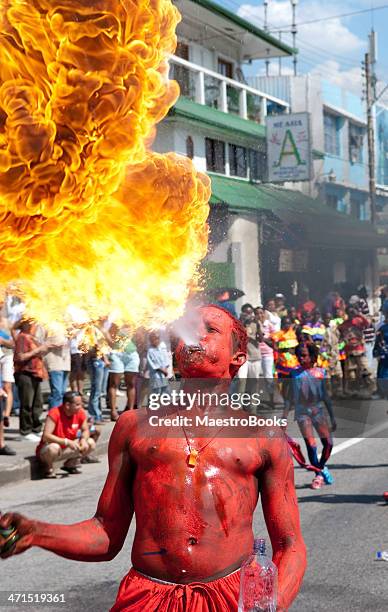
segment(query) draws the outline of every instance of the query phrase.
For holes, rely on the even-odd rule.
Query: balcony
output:
[[[242,83],[173,55],[170,59],[170,78],[175,80],[180,84],[181,95],[193,101],[219,110],[226,113],[231,113],[264,126],[267,115],[276,115],[290,112],[290,108],[288,103]]]

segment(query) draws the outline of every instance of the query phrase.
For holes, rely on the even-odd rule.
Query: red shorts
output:
[[[143,575],[132,568],[121,582],[116,601],[110,612],[218,612],[222,611],[229,612],[237,611],[240,582],[240,569],[224,577],[207,583],[195,582],[188,584],[179,584],[160,581]]]

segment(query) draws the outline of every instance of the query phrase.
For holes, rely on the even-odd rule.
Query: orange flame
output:
[[[148,151],[157,124],[176,100],[179,91],[176,83],[168,80],[168,55],[174,51],[176,43],[175,28],[181,16],[168,0],[0,0],[0,266],[2,283],[18,281],[24,292],[29,314],[42,322],[66,321],[69,307],[81,309],[91,320],[115,311],[117,319],[133,325],[149,325],[174,319],[181,314],[200,261],[206,253],[209,179],[195,170],[190,160],[173,154],[161,155]]]

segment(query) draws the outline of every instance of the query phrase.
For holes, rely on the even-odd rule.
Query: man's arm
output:
[[[113,430],[109,445],[109,472],[100,498],[95,516],[88,520],[71,525],[56,525],[28,519],[16,513],[8,513],[0,517],[0,527],[6,528],[11,524],[15,525],[21,537],[10,554],[2,556],[3,558],[20,553],[32,546],[38,546],[66,558],[81,561],[107,561],[113,559],[122,548],[128,531],[133,514],[133,505],[131,492],[135,466],[130,461],[128,445],[134,420],[132,413],[128,412],[121,417]]]
[[[325,374],[325,378],[321,381],[322,383],[322,398],[328,412],[330,418],[331,424],[331,430],[334,431],[336,430],[337,426],[332,403],[331,398],[328,392],[327,383],[326,372]]]
[[[294,484],[294,469],[286,440],[283,434],[276,431],[276,437],[266,439],[265,449],[267,458],[266,465],[258,476],[260,484],[263,512],[273,550],[273,560],[278,568],[278,601],[277,608],[278,612],[287,610],[299,591],[306,566],[306,550],[300,528],[299,513]]]
[[[14,355],[15,362],[22,362],[27,361],[36,356],[46,352],[55,347],[49,343],[45,342],[45,343],[40,344],[30,350],[24,351],[24,347],[19,347],[17,342],[16,344],[15,357]],[[22,348],[22,350],[18,349]]]

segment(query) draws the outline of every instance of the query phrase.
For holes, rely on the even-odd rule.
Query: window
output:
[[[365,131],[363,127],[353,123],[349,121],[349,160],[353,163],[363,163],[363,151]]]
[[[218,59],[218,73],[219,73],[224,76],[232,79],[233,77],[233,65],[232,63],[219,58]]]
[[[260,151],[251,149],[247,152],[249,153],[249,178],[253,181],[263,181],[266,179],[267,165],[267,159],[265,151]]]
[[[359,220],[360,218],[361,208],[361,204],[359,199],[357,198],[351,197],[350,202],[350,215],[354,218]]]
[[[188,61],[189,61],[189,46],[186,44],[178,41],[175,53],[176,56]]]
[[[367,205],[367,201],[359,197],[354,196],[350,198],[350,213],[352,217],[358,220],[363,221],[368,221]]]
[[[363,221],[369,221],[370,219],[369,215],[368,210],[367,202],[365,201],[361,202],[360,203],[360,220]]]
[[[338,210],[338,198],[336,195],[332,194],[328,194],[327,196],[326,194],[326,200],[327,204],[330,208],[334,210]]]
[[[240,177],[246,178],[247,174],[247,149],[241,146],[229,144],[229,161],[230,175]]]
[[[194,144],[193,140],[191,136],[188,136],[186,139],[186,155],[189,159],[193,159],[194,157]]]
[[[219,173],[225,174],[225,143],[221,141],[205,138],[206,158],[206,163],[207,171],[211,171]]]
[[[285,114],[287,109],[286,107],[278,104],[277,103],[270,100],[267,100],[267,115],[272,116]]]
[[[334,115],[324,113],[324,140],[325,152],[332,155],[340,155],[340,142],[339,137],[338,118]]]
[[[177,81],[180,87],[180,94],[188,99],[195,100],[196,92],[196,76],[188,67],[171,62],[171,67],[170,78]],[[189,46],[183,42],[178,42],[175,52],[175,55],[185,60],[189,61]]]

